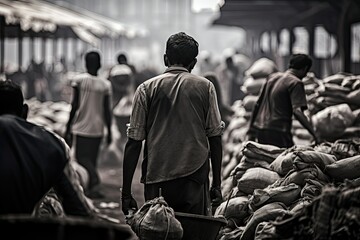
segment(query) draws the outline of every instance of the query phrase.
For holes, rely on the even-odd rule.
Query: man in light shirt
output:
[[[208,195],[214,204],[218,204],[222,201],[221,188],[221,175],[222,147],[221,138],[224,128],[224,124],[221,119],[214,85],[207,79],[190,73],[196,63],[196,57],[198,53],[198,43],[190,36],[181,32],[170,36],[167,42],[164,62],[167,68],[164,73],[148,80],[139,85],[135,93],[129,127],[127,131],[128,139],[125,147],[123,169],[122,209],[126,216],[131,208],[137,209],[137,204],[131,193],[132,181],[142,147],[142,142],[145,141],[144,156],[142,164],[142,175],[141,182],[144,183],[145,201],[158,197],[160,191],[166,202],[177,212],[181,212],[204,215],[211,215]],[[210,161],[212,169],[212,188],[209,187],[209,179]]]
[[[101,198],[100,185],[100,178],[97,171],[97,163],[99,150],[106,127],[107,131],[107,144],[111,143],[112,139],[111,124],[112,120],[111,103],[111,85],[108,80],[98,77],[98,72],[101,67],[100,54],[94,50],[85,54],[85,59],[87,72],[76,76],[72,81],[73,93],[72,108],[70,114],[69,120],[67,124],[65,138],[69,141],[71,135],[73,135],[72,140],[72,145],[75,149],[75,156],[77,160],[89,173],[89,186],[85,193],[90,197],[95,198]]]

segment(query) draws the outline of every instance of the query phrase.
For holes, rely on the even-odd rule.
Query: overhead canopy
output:
[[[342,67],[343,71],[350,71],[351,53],[351,23],[360,22],[360,0],[266,0],[226,0],[220,10],[220,16],[212,22],[215,25],[223,25],[240,27],[256,36],[263,32],[270,31],[278,31],[285,28],[291,29],[295,27],[308,27],[311,40],[310,48],[313,48],[314,43],[313,40],[314,33],[313,29],[319,25],[323,26],[328,32],[337,36],[339,41],[339,52],[342,59]],[[312,50],[309,54],[313,54]]]
[[[296,0],[226,0],[224,5],[220,9],[220,17],[213,22],[213,24],[218,25],[238,26],[246,30],[262,31],[277,30],[284,28],[290,28],[298,26],[315,25],[322,25],[331,33],[336,33],[338,30],[338,22],[346,2],[353,2],[356,4],[360,4],[355,0],[347,0],[343,1],[333,0],[304,0],[302,1]],[[347,16],[350,21],[359,21],[360,16],[356,8],[350,8]]]
[[[85,28],[84,25],[78,23],[86,19],[84,19],[70,14],[66,11],[62,11],[55,7],[49,7],[41,2],[37,1],[16,1],[0,0],[0,15],[4,17],[5,25],[4,37],[10,38],[15,37],[19,37],[20,32],[23,36],[46,37],[60,37],[79,38],[93,45],[98,45],[99,40],[90,29]],[[96,25],[92,28],[96,30]]]
[[[20,32],[24,36],[78,38],[95,46],[99,44],[99,38],[104,37],[116,38],[123,36],[128,38],[137,36],[144,33],[144,31],[138,31],[130,27],[116,21],[97,14],[70,6],[66,7],[39,0],[18,0],[14,1],[8,0],[0,0],[0,16],[4,17],[6,29],[4,33],[7,38],[18,37]]]
[[[114,38],[122,36],[129,38],[139,37],[143,37],[148,34],[147,30],[143,28],[135,28],[107,17],[87,10],[74,5],[70,5],[70,4],[66,2],[62,2],[62,6],[56,5],[59,7],[72,12],[76,14],[77,16],[81,16],[85,18],[89,18],[101,24],[104,31],[103,34]]]

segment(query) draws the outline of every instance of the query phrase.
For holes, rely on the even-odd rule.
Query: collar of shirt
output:
[[[165,71],[165,73],[174,72],[189,72],[185,67],[173,66],[172,67],[168,67]]]
[[[300,78],[298,77],[289,69],[288,70],[287,69],[285,73],[288,74],[289,74],[298,79]]]

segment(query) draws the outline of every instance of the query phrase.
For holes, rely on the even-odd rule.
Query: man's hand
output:
[[[112,142],[112,134],[110,131],[107,135],[107,143],[109,146]]]
[[[220,187],[211,187],[210,190],[210,196],[212,208],[217,208],[223,201],[223,199]]]
[[[121,198],[122,204],[122,210],[125,216],[129,215],[129,210],[136,211],[138,210],[137,202],[136,201],[132,196],[133,195],[129,195],[125,196],[123,194]]]
[[[313,143],[311,144],[315,146],[318,145],[324,141],[317,135],[319,134],[314,134],[313,139]]]
[[[69,132],[71,131],[66,131],[65,134],[64,139],[65,141],[68,145],[70,148],[72,145],[72,141],[73,135]]]
[[[246,141],[255,141],[257,137],[257,131],[253,128],[250,127],[246,133]]]

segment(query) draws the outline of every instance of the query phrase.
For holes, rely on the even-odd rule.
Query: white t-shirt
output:
[[[75,114],[72,126],[72,133],[76,135],[86,136],[91,137],[99,137],[103,136],[104,132],[105,121],[104,114],[104,100],[106,95],[108,95],[110,100],[111,90],[111,84],[108,80],[101,78],[97,76],[93,76],[87,73],[78,75],[71,80],[71,86],[79,88],[79,105],[78,109]]]

